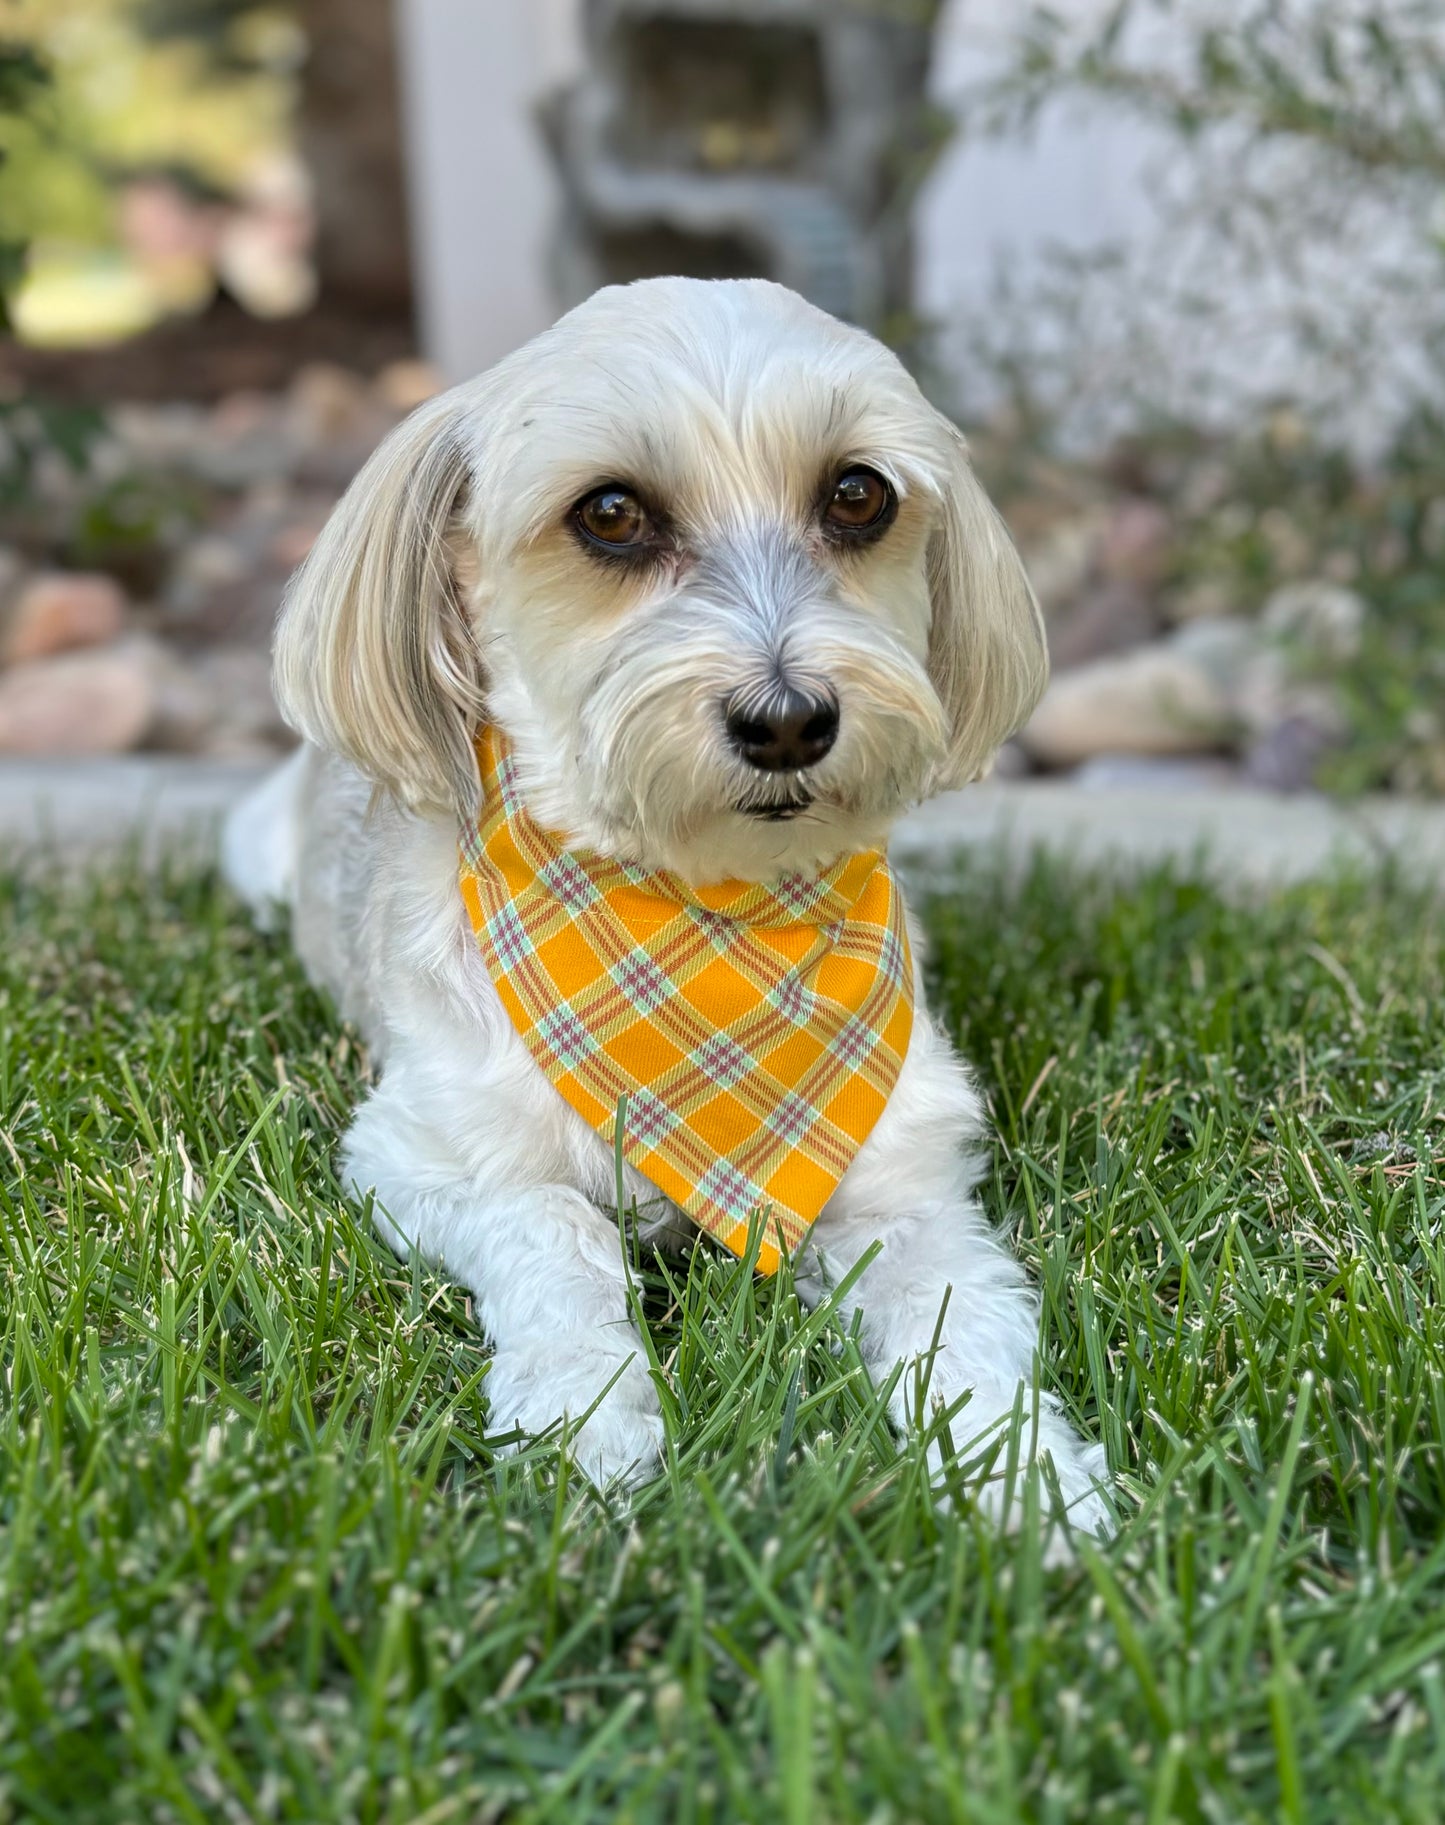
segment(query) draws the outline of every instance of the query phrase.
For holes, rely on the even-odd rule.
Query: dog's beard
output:
[[[642,865],[672,867],[697,879],[716,872],[747,877],[816,869],[841,854],[877,843],[893,818],[917,797],[944,744],[943,711],[922,667],[885,631],[844,615],[833,628],[814,615],[805,630],[766,648],[739,641],[731,628],[685,627],[680,616],[636,629],[609,643],[576,713],[581,734],[576,788],[593,842]],[[748,765],[731,745],[722,707],[740,696],[764,696],[782,672],[795,687],[832,696],[842,711],[838,742],[820,763],[804,770],[769,773]]]

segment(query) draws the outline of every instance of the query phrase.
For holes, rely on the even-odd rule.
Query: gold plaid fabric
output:
[[[480,827],[462,834],[459,882],[472,925],[502,1002],[533,1057],[566,1101],[610,1141],[622,1106],[624,1157],[701,1226],[742,1255],[754,1213],[766,1215],[758,1267],[769,1274],[806,1234],[881,1114],[902,1067],[914,1020],[912,970],[900,895],[886,860],[876,852],[849,857],[819,878],[788,877],[769,887],[735,881],[693,890],[672,873],[643,871],[593,853],[567,850],[531,818],[522,802],[505,738],[489,727],[477,740],[484,794]]]

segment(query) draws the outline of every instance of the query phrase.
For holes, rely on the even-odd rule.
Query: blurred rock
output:
[[[1283,642],[1299,646],[1306,655],[1332,661],[1348,660],[1358,653],[1368,610],[1365,601],[1354,591],[1334,582],[1310,581],[1289,584],[1275,591],[1266,602],[1261,615],[1261,626]]]
[[[162,751],[196,753],[204,751],[221,712],[216,692],[195,665],[186,663],[174,649],[150,634],[135,634],[114,649],[136,664],[145,676],[151,694],[151,715],[145,734],[145,747]]]
[[[1002,780],[1012,780],[1026,777],[1033,773],[1033,767],[1027,754],[1015,739],[1004,743],[995,756],[986,777]]]
[[[126,620],[127,602],[123,590],[113,578],[102,574],[53,572],[34,576],[19,589],[11,605],[0,641],[0,664],[15,665],[72,649],[104,645],[118,636]]]
[[[1235,744],[1243,750],[1245,782],[1275,791],[1302,791],[1313,785],[1321,761],[1343,738],[1345,722],[1337,691],[1328,678],[1311,674],[1311,663],[1346,661],[1357,648],[1366,607],[1353,593],[1331,584],[1292,585],[1274,593],[1258,621],[1229,618],[1196,621],[1179,630],[1169,642],[1169,652],[1201,670],[1229,708]]]
[[[1122,581],[1104,582],[1086,586],[1082,594],[1058,613],[1048,632],[1050,659],[1056,669],[1064,670],[1142,645],[1158,633],[1159,624],[1150,599],[1138,586]]]
[[[339,490],[347,483],[398,419],[398,411],[384,403],[363,377],[333,364],[312,363],[301,369],[293,381],[285,403],[289,422],[299,450],[299,475],[310,484],[324,483]]]
[[[1158,587],[1168,572],[1173,554],[1174,528],[1170,515],[1156,502],[1140,497],[1120,501],[1109,517],[1099,538],[1097,561],[1102,575],[1112,582],[1134,585],[1144,592]]]
[[[1232,695],[1242,727],[1257,736],[1279,724],[1303,715],[1326,729],[1338,723],[1334,690],[1328,681],[1303,674],[1296,658],[1281,644],[1266,638],[1242,666],[1232,684]]]
[[[289,575],[308,555],[330,514],[328,510],[292,518],[276,530],[267,547],[267,556],[271,563]]]
[[[439,371],[429,363],[419,359],[405,359],[390,363],[379,372],[374,383],[376,393],[383,404],[398,415],[405,414],[444,390],[446,383]]]
[[[223,487],[234,488],[290,474],[297,464],[296,442],[284,402],[272,395],[240,390],[223,398],[208,416],[202,436],[193,444],[189,465],[206,480]]]
[[[333,363],[312,362],[297,371],[287,395],[287,409],[299,437],[309,446],[352,437],[375,418],[376,403],[363,376]]]
[[[295,745],[295,737],[280,718],[271,685],[271,661],[268,653],[245,645],[222,645],[199,656],[195,666],[201,682],[211,691],[217,706],[216,720],[203,745],[207,753],[239,756],[238,743],[275,753],[283,752]]]
[[[1102,534],[1101,518],[1096,512],[1070,515],[1024,543],[1022,553],[1030,579],[1045,615],[1051,619],[1080,593],[1093,573]]]
[[[248,489],[240,503],[227,513],[224,523],[194,539],[180,551],[159,598],[160,627],[189,645],[205,639],[262,646],[268,644],[287,578],[310,546],[336,499],[333,491],[314,492],[292,484],[257,484]]]
[[[152,722],[155,705],[153,687],[145,664],[135,653],[111,648],[33,660],[0,673],[0,754],[82,756],[124,752],[139,746]]]
[[[1174,658],[1195,666],[1207,677],[1226,701],[1233,703],[1250,668],[1271,643],[1256,622],[1236,617],[1196,621],[1174,631],[1169,637],[1164,647]]]
[[[219,594],[249,585],[253,567],[247,554],[235,540],[220,533],[207,533],[185,545],[174,566],[165,591],[164,606],[167,617],[183,622],[191,619],[213,604]]]
[[[334,507],[340,491],[335,487],[314,488],[291,483],[278,486],[262,485],[250,489],[224,533],[237,552],[251,585],[249,594],[254,604],[264,604],[265,624],[258,629],[252,615],[246,615],[247,631],[267,633],[286,579],[308,553]]]
[[[1346,725],[1337,690],[1327,671],[1350,661],[1358,651],[1368,608],[1354,592],[1335,584],[1312,582],[1286,586],[1270,596],[1257,625],[1253,647],[1242,656],[1231,687],[1237,718],[1248,737],[1247,764],[1251,779],[1277,790],[1301,790],[1312,782],[1320,759],[1342,739]]]
[[[65,517],[80,510],[89,481],[83,465],[75,465],[50,440],[41,440],[40,446],[32,451],[25,477],[24,487],[27,517],[39,509],[38,519],[42,523],[47,516],[54,524],[64,523]]]
[[[1026,752],[1041,765],[1068,768],[1105,754],[1168,755],[1204,753],[1224,745],[1236,726],[1230,693],[1220,678],[1215,656],[1180,650],[1171,642],[1100,660],[1055,677],[1019,739]]]
[[[1217,619],[1234,616],[1239,606],[1237,593],[1223,582],[1212,578],[1200,578],[1168,591],[1161,600],[1161,609],[1166,621],[1181,625],[1192,621]]]
[[[1243,732],[1246,773],[1252,783],[1271,790],[1289,792],[1305,790],[1315,783],[1321,760],[1340,745],[1346,734],[1346,720],[1336,692],[1327,681],[1303,677],[1287,651],[1275,645],[1262,650],[1244,671],[1236,693],[1236,709]]]
[[[1267,790],[1289,793],[1304,791],[1314,786],[1321,762],[1338,744],[1338,733],[1304,713],[1288,715],[1261,733],[1245,750],[1244,773],[1248,783]]]
[[[133,466],[140,468],[195,468],[197,450],[205,443],[208,415],[202,407],[190,403],[148,404],[120,402],[109,410],[109,428]]]

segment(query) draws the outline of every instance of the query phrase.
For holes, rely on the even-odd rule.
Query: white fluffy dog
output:
[[[930,793],[977,777],[1036,702],[1048,669],[1040,618],[1018,556],[970,468],[963,440],[884,347],[772,283],[658,280],[603,291],[489,372],[418,409],[380,447],[342,500],[290,590],[278,633],[275,675],[284,712],[309,743],[234,816],[225,837],[227,873],[254,906],[289,901],[301,959],[371,1042],[382,1078],[353,1119],[343,1149],[346,1181],[375,1195],[379,1230],[402,1253],[413,1247],[471,1290],[495,1354],[487,1381],[494,1423],[536,1433],[598,1405],[574,1439],[579,1460],[597,1481],[646,1474],[661,1446],[659,1403],[631,1317],[616,1219],[613,1147],[552,1088],[513,1028],[479,952],[458,889],[458,827],[478,817],[475,729],[486,720],[506,733],[530,813],[570,845],[700,884],[811,873],[883,841],[899,813]],[[1104,1529],[1100,1449],[1086,1447],[1035,1382],[1036,1305],[1020,1267],[991,1231],[975,1197],[984,1109],[964,1066],[922,1009],[891,1098],[799,1252],[802,1295],[815,1300],[877,1242],[883,1247],[848,1295],[875,1375],[928,1358],[930,1400],[972,1395],[953,1427],[959,1443],[1001,1430],[1022,1396],[1026,1450],[1049,1454],[1075,1525]],[[894,1418],[905,1426],[919,1375],[899,1378]],[[654,1202],[658,1192],[629,1167],[627,1195]]]

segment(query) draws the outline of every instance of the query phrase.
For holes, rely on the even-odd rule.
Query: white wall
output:
[[[557,201],[556,184],[532,114],[539,95],[575,74],[581,64],[580,0],[397,0],[410,164],[414,251],[425,350],[451,379],[474,374],[547,325],[556,313],[547,278],[546,248]],[[946,326],[979,317],[1001,264],[1025,285],[1054,243],[1085,250],[1123,239],[1139,248],[1147,275],[1157,210],[1147,175],[1168,141],[1127,114],[1094,105],[1088,110],[1052,111],[1032,142],[949,147],[921,199],[918,218],[918,302],[923,315]],[[940,25],[933,91],[941,101],[955,96],[986,70],[1016,11],[1016,0],[949,0]],[[1290,365],[1290,348],[1271,347],[1268,362],[1227,335],[1212,359],[1283,373]],[[1076,17],[1096,14],[1104,0],[1057,0]],[[1252,295],[1244,281],[1237,300],[1247,329]],[[961,338],[952,343],[954,363],[962,365]],[[1114,359],[1130,360],[1128,344]]]
[[[943,320],[981,304],[999,264],[1028,267],[1051,242],[1082,249],[1145,232],[1153,214],[1144,187],[1145,169],[1161,141],[1137,120],[1094,109],[1047,116],[1031,141],[948,146],[924,190],[918,211],[918,303],[923,314]],[[936,44],[932,88],[935,99],[946,105],[987,74],[1014,8],[1009,0],[951,0],[941,17]],[[1088,0],[1063,0],[1057,11],[1083,16],[1100,10]]]
[[[573,72],[580,55],[577,0],[396,0],[404,115],[409,146],[408,185],[423,349],[451,381],[477,373],[545,327],[556,315],[547,280],[545,254],[556,197],[554,180],[531,113],[538,96]]]

